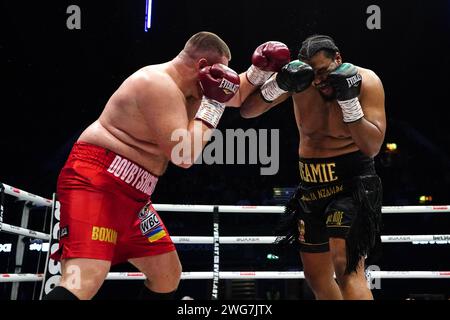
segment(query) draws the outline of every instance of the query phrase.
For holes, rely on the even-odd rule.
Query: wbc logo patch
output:
[[[139,213],[138,216],[141,221],[140,224],[140,228],[142,235],[146,236],[149,242],[154,242],[164,237],[166,233],[160,221],[160,219],[157,213],[152,206],[149,201]]]

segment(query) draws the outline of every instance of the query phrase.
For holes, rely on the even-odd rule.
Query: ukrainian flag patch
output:
[[[164,237],[166,234],[165,230],[160,226],[151,231],[148,235],[148,241],[150,242],[154,242]]]

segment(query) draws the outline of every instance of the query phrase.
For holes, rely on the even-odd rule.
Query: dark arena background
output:
[[[55,191],[57,177],[75,141],[82,131],[99,116],[111,94],[131,73],[144,66],[168,61],[175,57],[190,36],[199,31],[215,32],[226,41],[232,52],[230,67],[242,73],[250,66],[253,50],[264,41],[276,40],[287,43],[295,60],[302,40],[313,34],[327,34],[335,39],[344,60],[375,71],[383,81],[386,97],[387,132],[382,149],[375,159],[376,167],[384,185],[383,206],[429,206],[433,208],[450,205],[449,64],[450,20],[450,2],[445,0],[377,1],[217,1],[153,0],[151,4],[151,27],[146,31],[146,1],[19,1],[5,0],[0,3],[0,65],[1,93],[0,182],[49,199]],[[185,170],[170,164],[152,197],[156,204],[185,204],[282,206],[299,181],[298,162],[298,135],[291,99],[255,119],[242,119],[237,109],[229,108],[225,112],[217,129],[279,129],[279,171],[274,175],[260,175],[261,164],[209,165],[201,163]],[[381,255],[371,262],[382,271],[450,271],[450,235],[432,241],[383,243]],[[220,271],[302,271],[297,253],[289,251],[277,252],[271,244],[223,244],[220,248]],[[219,299],[277,300],[312,299],[312,294],[302,279],[231,279],[219,281]],[[6,233],[0,233],[0,274],[43,273],[48,247],[41,241]],[[380,287],[372,290],[376,300],[450,299],[450,278],[381,279]],[[450,212],[384,214],[383,235],[449,235]],[[277,214],[232,213],[220,215],[220,236],[272,236]],[[213,236],[213,216],[208,214],[159,212],[173,236]],[[213,271],[213,244],[177,244],[184,271]],[[94,299],[135,299],[142,281],[107,281]],[[0,299],[30,300],[39,298],[41,282],[21,282],[19,286],[0,281]],[[211,299],[212,280],[182,280],[176,298]],[[21,225],[21,214],[26,203],[5,194],[3,223]],[[50,233],[50,209],[31,207],[27,229]],[[112,272],[133,271],[131,264],[112,267]],[[17,246],[24,247],[23,262],[16,261]],[[79,8],[79,26],[74,20],[73,4]]]

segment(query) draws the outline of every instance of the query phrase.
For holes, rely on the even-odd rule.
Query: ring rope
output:
[[[52,204],[52,200],[41,197],[20,189],[18,188],[13,187],[3,183],[4,189],[5,187],[4,193],[15,197],[21,200],[28,201],[35,205],[42,206],[46,206],[50,207]]]
[[[381,236],[382,243],[402,243],[425,244],[446,244],[450,243],[450,234],[437,234],[433,235],[387,235]],[[219,239],[219,243],[224,244],[273,244],[277,236],[221,236]],[[50,235],[40,232],[16,226],[3,223],[0,232],[21,235],[36,239],[46,240],[50,241]],[[214,237],[206,236],[170,236],[175,244],[214,244]]]
[[[450,234],[436,234],[434,235],[387,235],[381,236],[382,243],[402,243],[425,244],[450,244]],[[273,244],[277,236],[221,236],[219,239],[219,243],[224,244]],[[46,240],[50,241],[50,235],[40,232],[16,226],[3,223],[0,232],[5,232],[7,233],[21,235],[36,239]],[[175,244],[214,244],[214,237],[206,236],[170,236]]]
[[[382,243],[402,243],[425,244],[445,244],[450,243],[450,234],[443,234],[439,235],[391,235],[381,236]],[[275,236],[221,236],[218,241],[222,244],[273,244],[276,238]],[[213,244],[213,237],[201,236],[170,236],[175,244]]]
[[[284,212],[284,206],[243,206],[221,205],[215,206],[213,205],[190,205],[168,204],[153,204],[154,208],[159,211],[176,212],[188,212],[209,213],[213,213],[215,207],[217,207],[220,213],[280,213]],[[425,213],[446,212],[450,212],[450,205],[435,205],[431,206],[385,206],[381,209],[383,213]],[[37,205],[41,205],[50,207],[52,204],[52,200],[44,198],[11,186],[3,184],[6,194],[16,197],[21,200],[29,201]]]
[[[305,279],[304,271],[219,271],[219,279]],[[387,279],[450,279],[450,271],[367,271],[368,277],[372,278]],[[43,280],[43,274],[28,274],[0,274],[0,282],[39,282]],[[106,280],[145,280],[146,278],[144,274],[140,272],[111,272],[107,275]],[[183,272],[181,276],[181,280],[202,280],[214,278],[214,272]]]
[[[50,239],[50,235],[48,234],[32,230],[17,226],[4,223],[3,222],[1,227],[0,232],[3,232],[12,234],[21,235],[33,238],[45,240],[49,241]]]

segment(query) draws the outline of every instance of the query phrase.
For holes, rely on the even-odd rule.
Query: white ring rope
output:
[[[450,243],[450,234],[441,234],[439,235],[389,235],[381,236],[382,243],[402,243],[425,244],[446,244]],[[273,244],[276,238],[275,236],[221,236],[218,241],[222,244]],[[0,232],[4,232],[14,234],[21,235],[36,239],[40,239],[50,241],[50,235],[44,233],[15,226],[3,223]],[[204,236],[170,236],[175,244],[213,244],[214,237]]]
[[[385,206],[381,209],[383,213],[425,213],[446,212],[450,212],[450,205],[435,205],[433,206]],[[243,206],[217,205],[218,209],[220,213],[281,213],[285,210],[283,206]],[[186,205],[164,204],[153,204],[154,208],[159,211],[176,212],[190,212],[211,213],[215,210],[213,205]],[[48,206],[52,206],[52,200],[44,198],[11,186],[4,184],[5,189],[4,193],[13,196],[21,200],[29,201],[36,205]]]
[[[40,239],[49,241],[50,240],[50,236],[51,235],[40,232],[20,227],[3,223],[2,223],[1,227],[0,232],[4,232],[14,234],[21,235],[37,239]]]
[[[304,279],[305,277],[303,271],[219,271],[219,279]],[[401,279],[450,279],[450,271],[374,271],[368,270],[367,274],[372,278]],[[129,280],[133,279],[140,280],[144,280],[146,276],[142,273],[136,272],[135,273],[119,272],[108,273],[107,280]],[[209,279],[213,279],[213,272],[183,272],[181,278],[181,279],[186,280]]]
[[[52,200],[41,197],[14,187],[10,186],[6,184],[3,184],[4,188],[5,188],[4,193],[13,196],[19,199],[20,200],[29,201],[36,205],[52,207]]]
[[[169,204],[152,204],[154,208],[158,211],[177,212],[186,212],[205,213],[213,213],[214,209],[214,205],[189,205]]]
[[[450,212],[450,205],[435,205],[433,206],[386,206],[382,207],[382,214],[403,213],[427,213]],[[284,206],[243,206],[217,205],[219,213],[284,213]],[[178,212],[187,212],[208,213],[212,213],[214,206],[202,205],[183,205],[161,204],[152,204],[157,211]]]
[[[304,271],[219,271],[219,279],[304,279]],[[450,271],[367,271],[367,277],[374,279],[450,279]],[[43,280],[43,274],[0,274],[0,283],[5,282],[39,282]],[[145,274],[139,272],[111,272],[107,275],[106,280],[146,280]],[[213,271],[209,272],[183,272],[181,276],[181,280],[190,280],[213,279]]]
[[[25,273],[23,274],[0,274],[0,283],[11,282],[38,282],[43,281],[44,275],[42,274],[35,274]]]
[[[450,234],[445,234],[441,235],[391,235],[381,236],[382,243],[402,243],[425,244],[425,243],[432,244],[445,244],[450,243]],[[276,238],[275,236],[221,236],[218,241],[222,244],[273,244]],[[171,236],[172,240],[177,244],[213,244],[213,237],[197,236]]]

